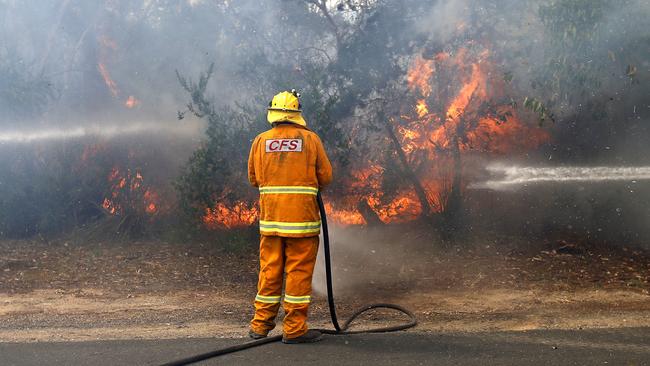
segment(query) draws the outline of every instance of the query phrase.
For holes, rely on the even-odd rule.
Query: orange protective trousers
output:
[[[261,235],[260,244],[260,270],[258,286],[258,292],[255,302],[255,314],[251,324],[252,330],[259,334],[266,334],[275,327],[275,321],[280,305],[280,299],[282,292],[283,276],[286,272],[284,304],[285,316],[283,322],[283,328],[284,336],[288,338],[298,337],[306,333],[308,329],[306,321],[311,294],[312,279],[319,243],[319,236],[303,237],[286,237]]]

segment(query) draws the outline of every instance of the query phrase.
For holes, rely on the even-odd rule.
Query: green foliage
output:
[[[541,74],[533,83],[532,87],[540,93],[538,98],[529,98],[526,107],[539,114],[542,121],[549,116],[548,109],[556,109],[569,108],[574,105],[590,91],[601,86],[603,76],[602,69],[602,63],[605,59],[597,45],[599,40],[600,30],[606,12],[612,10],[612,5],[603,0],[556,0],[540,7],[539,12],[540,19],[545,28],[549,45],[547,49],[545,68],[541,70]]]
[[[304,114],[310,128],[316,132],[322,140],[327,150],[329,158],[340,168],[346,167],[349,163],[349,139],[347,129],[342,125],[340,120],[342,116],[338,115],[339,109],[342,102],[340,94],[336,91],[331,93],[324,92],[324,90],[332,90],[331,86],[323,82],[327,70],[319,68],[305,74],[305,78],[302,84],[307,86],[301,90],[304,107]]]
[[[265,125],[258,110],[257,117],[252,109],[245,107],[234,108],[226,106],[217,107],[207,94],[207,87],[214,70],[214,64],[208,70],[200,75],[197,82],[189,80],[177,73],[180,84],[188,93],[191,99],[187,106],[189,112],[207,121],[206,140],[192,155],[175,185],[179,195],[179,202],[183,212],[194,226],[198,226],[206,208],[212,208],[218,202],[231,204],[240,201],[251,202],[254,190],[248,187],[247,172],[247,161],[251,142],[255,135],[260,132]],[[182,117],[185,112],[179,112]]]
[[[546,108],[542,102],[534,98],[525,97],[523,104],[524,108],[528,109],[538,115],[540,125],[544,123],[548,119],[555,123],[554,115]],[[505,118],[502,120],[505,121]]]
[[[557,0],[541,6],[539,12],[540,18],[547,30],[552,36],[550,40],[552,44],[561,47],[574,47],[574,53],[581,53],[588,50],[588,46],[597,41],[598,33],[597,31],[602,21],[607,10],[612,10],[608,6],[608,2],[604,0]]]

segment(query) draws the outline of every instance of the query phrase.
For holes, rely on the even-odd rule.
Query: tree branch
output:
[[[327,0],[304,0],[305,2],[313,5],[320,10],[322,14],[323,14],[330,25],[335,36],[336,40],[337,48],[337,53],[339,49],[340,50],[342,42],[342,37],[340,33],[339,28],[329,12],[327,5]]]

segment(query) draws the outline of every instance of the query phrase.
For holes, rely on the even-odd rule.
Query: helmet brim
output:
[[[291,112],[302,112],[302,110],[300,109],[279,108],[273,107],[268,107],[267,110],[270,111],[274,111]]]
[[[273,109],[269,108],[267,114],[267,119],[269,123],[284,122],[289,122],[297,124],[306,127],[306,122],[303,117],[300,111],[292,111],[279,109]]]

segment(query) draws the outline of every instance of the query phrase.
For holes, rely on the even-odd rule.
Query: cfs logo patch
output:
[[[270,139],[265,141],[266,152],[302,152],[302,139]]]

